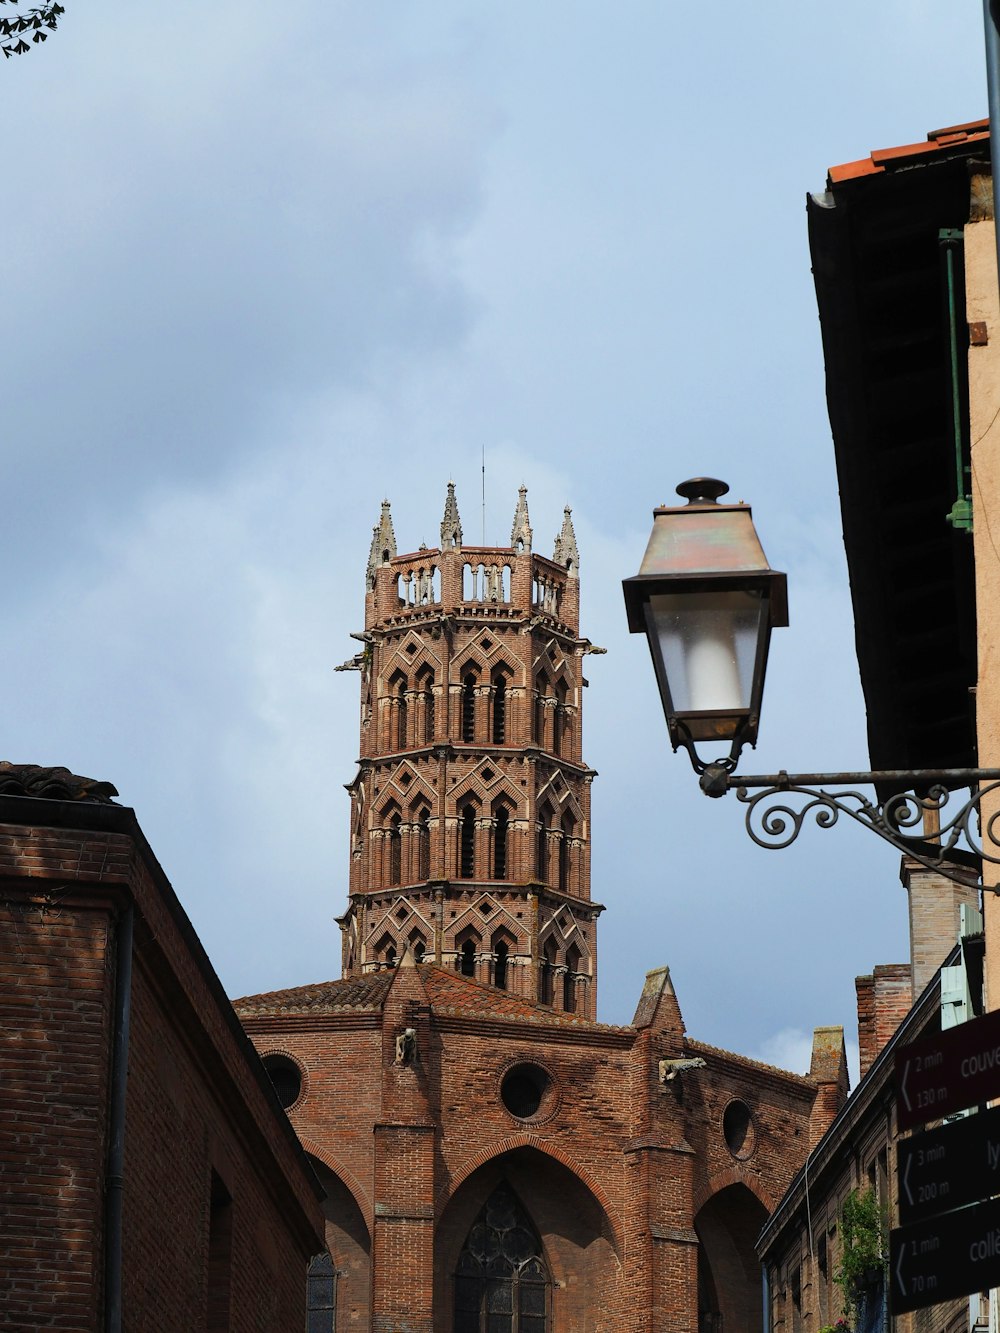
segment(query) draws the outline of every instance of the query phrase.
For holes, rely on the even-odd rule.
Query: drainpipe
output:
[[[111,1082],[109,1116],[109,1135],[105,1195],[105,1333],[122,1333],[122,1315],[123,1194],[126,1100],[129,1049],[134,920],[134,906],[130,899],[118,919],[115,952],[114,1030],[111,1057]]]
[[[768,1269],[766,1263],[761,1263],[763,1315],[762,1324],[763,1333],[772,1333],[773,1325],[772,1326],[771,1294]]]
[[[984,22],[991,157],[994,173],[1000,163],[1000,22],[997,17],[1000,12],[1000,0],[984,0]],[[1000,277],[1000,227],[996,227],[998,266],[998,277]],[[994,202],[994,219],[996,223],[996,207]],[[997,192],[994,188],[994,201]]]

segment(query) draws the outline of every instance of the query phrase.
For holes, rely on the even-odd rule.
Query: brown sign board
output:
[[[900,1224],[905,1225],[962,1207],[1000,1193],[1000,1105],[930,1130],[920,1132],[897,1141],[898,1206]]]
[[[955,1027],[920,1039],[900,1049],[895,1058],[897,1124],[899,1129],[912,1128],[988,1101],[1000,1096],[1000,1013],[1000,1009]]]
[[[1000,1199],[993,1199],[937,1218],[893,1230],[890,1234],[890,1312],[894,1316],[1000,1285]]]

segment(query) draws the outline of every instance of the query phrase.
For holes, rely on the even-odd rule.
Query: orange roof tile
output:
[[[872,151],[869,157],[832,167],[828,171],[828,180],[831,185],[847,180],[882,172],[903,160],[924,156],[931,156],[946,148],[989,139],[989,120],[984,119],[932,131],[928,135],[926,141]]]

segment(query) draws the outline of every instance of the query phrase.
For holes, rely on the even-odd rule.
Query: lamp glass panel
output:
[[[649,597],[649,616],[655,631],[659,660],[665,675],[673,713],[680,716],[707,711],[749,712],[760,619],[765,604],[759,590],[732,590],[657,594]]]

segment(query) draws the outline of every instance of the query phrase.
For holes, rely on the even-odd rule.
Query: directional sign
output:
[[[901,1048],[895,1060],[897,1122],[900,1129],[912,1128],[1000,1096],[1000,1009],[951,1029],[919,1040]]]
[[[890,1233],[890,1311],[893,1316],[1000,1285],[1000,1199],[995,1199],[930,1221],[896,1229]]]
[[[1000,1106],[897,1142],[899,1220],[904,1225],[934,1216],[1000,1193]]]

